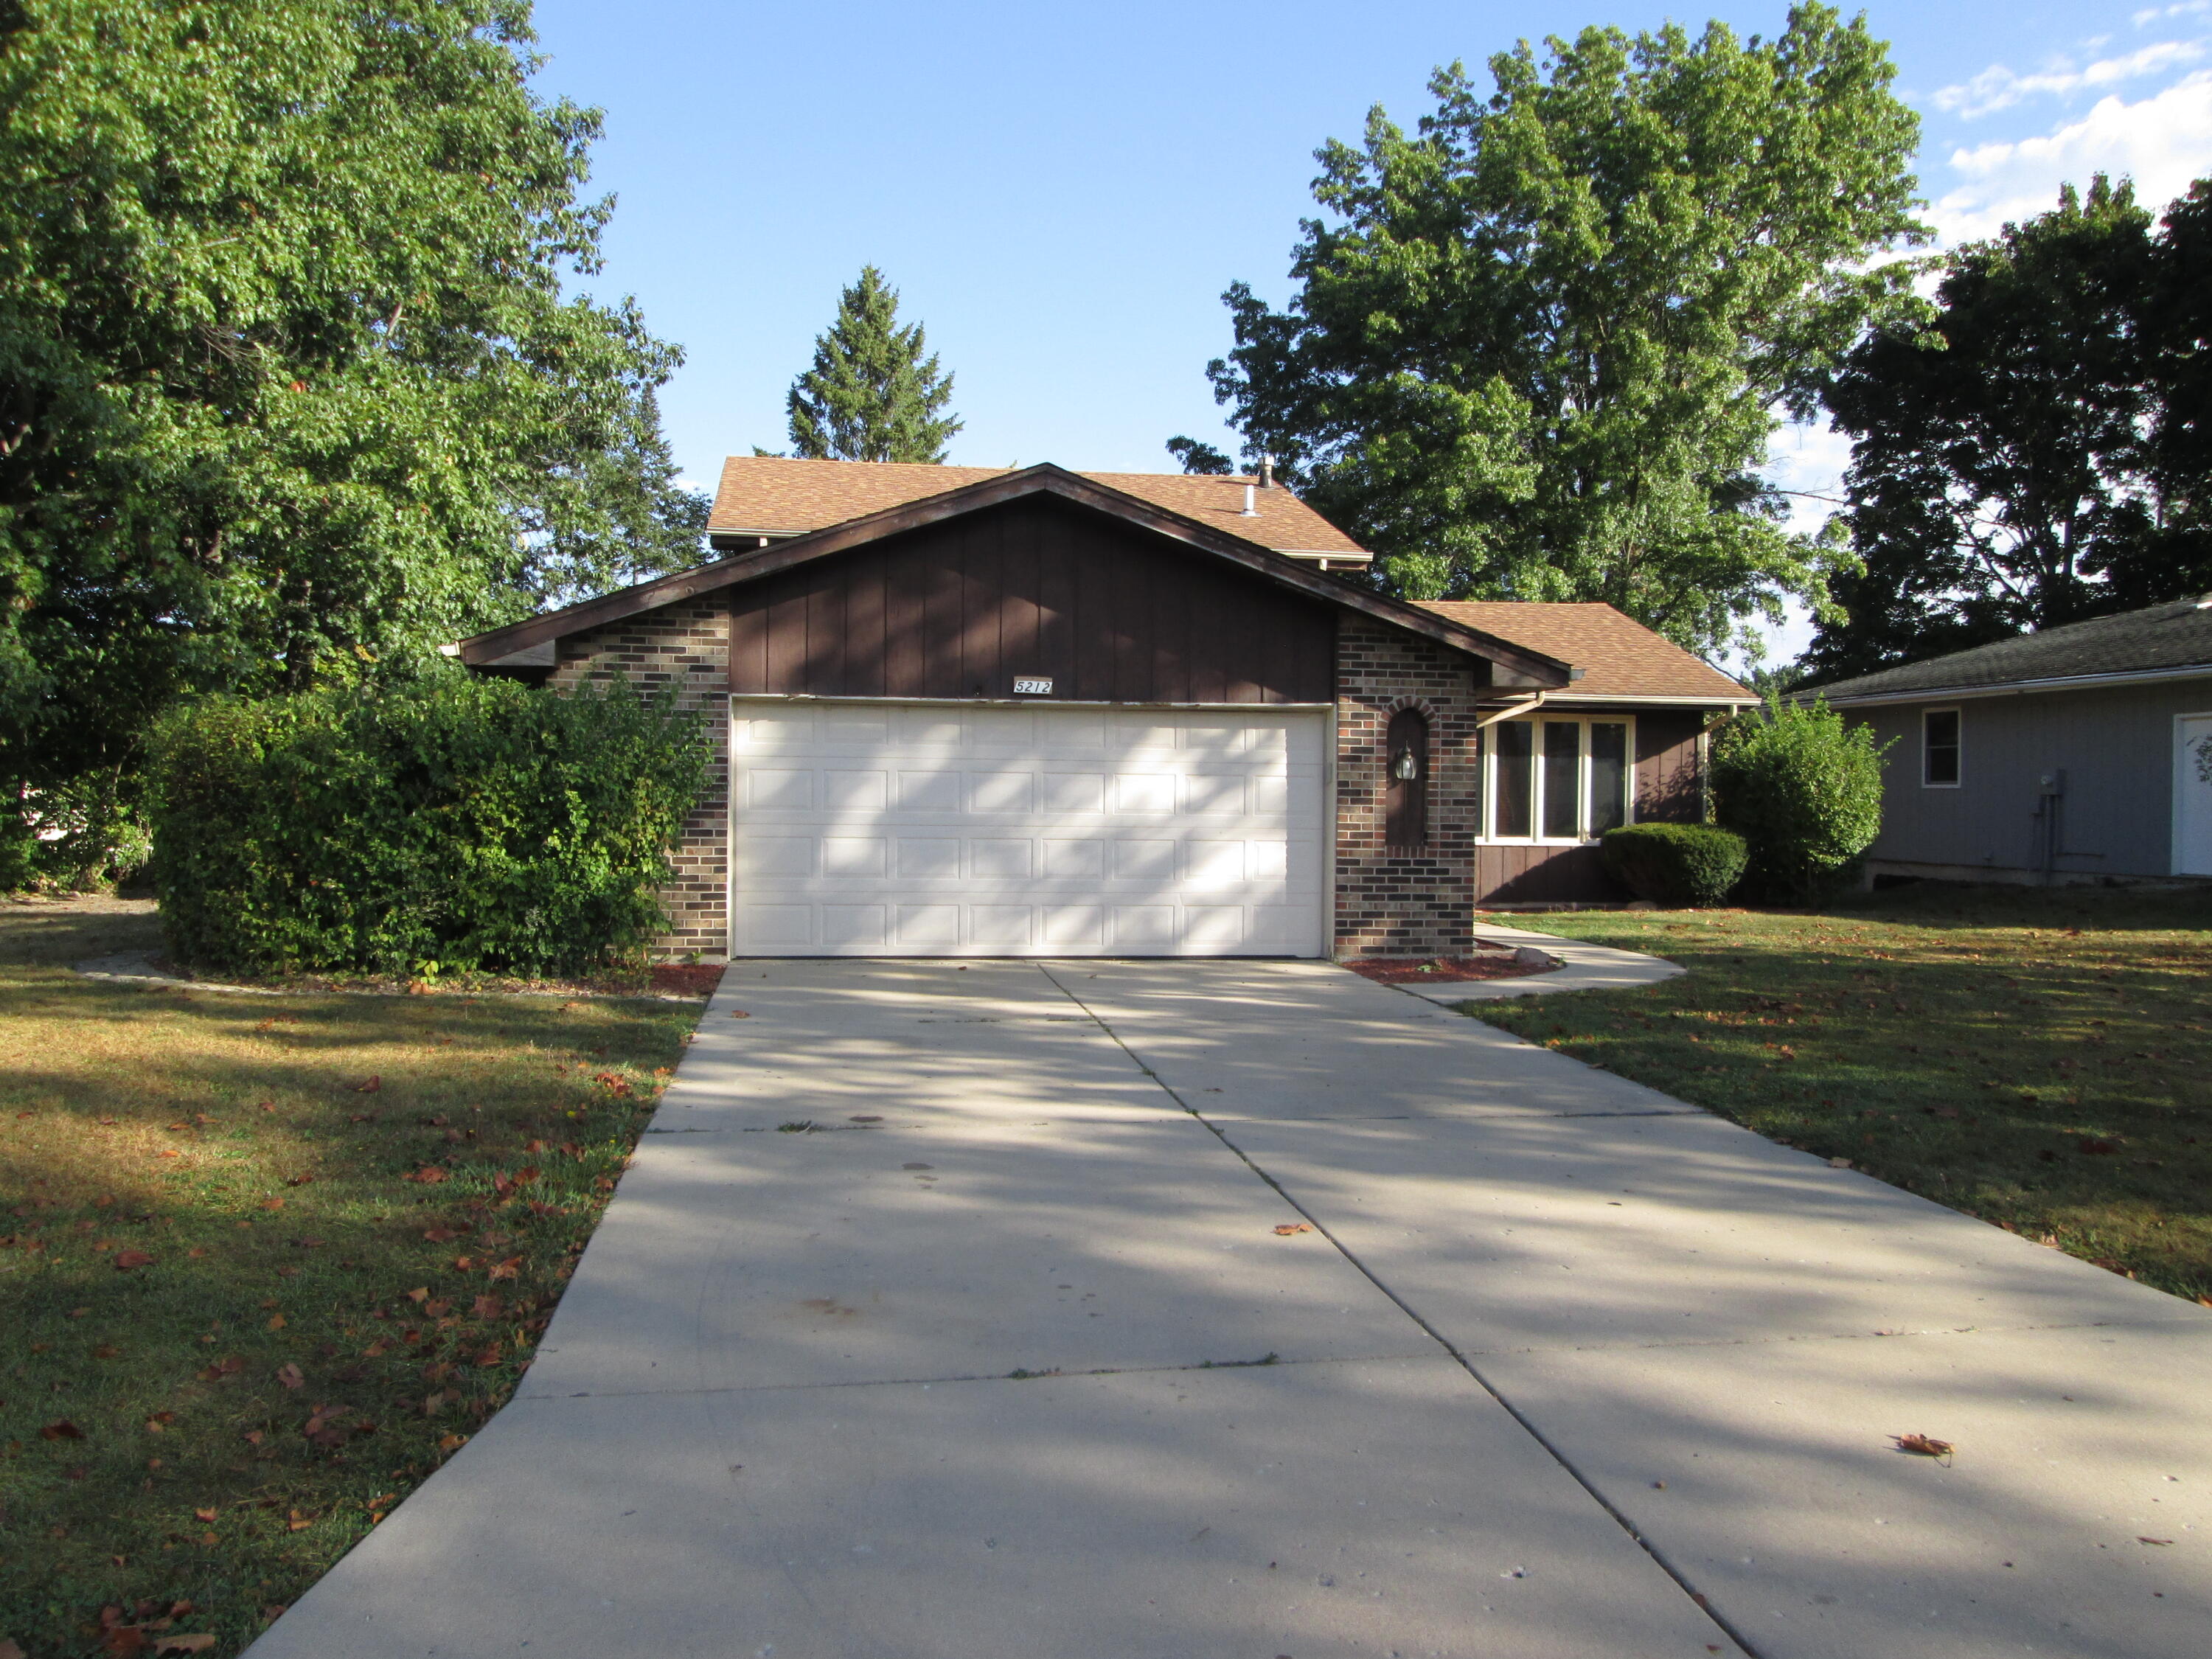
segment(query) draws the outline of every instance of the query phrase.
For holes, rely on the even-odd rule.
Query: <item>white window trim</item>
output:
[[[1506,723],[1528,725],[1570,724],[1582,727],[1577,775],[1578,820],[1587,823],[1589,815],[1592,757],[1589,727],[1595,724],[1626,726],[1626,771],[1623,825],[1638,822],[1636,775],[1638,757],[1636,716],[1627,714],[1553,714],[1547,708],[1516,721],[1499,721],[1486,729],[1481,760],[1480,819],[1477,845],[1568,847],[1595,845],[1598,836],[1558,837],[1533,833],[1524,837],[1494,835],[1497,775],[1495,741],[1490,736]],[[1531,738],[1534,744],[1531,805],[1532,831],[1543,823],[1545,782],[1540,734]]]
[[[1955,705],[1925,706],[1920,710],[1919,730],[1919,745],[1921,763],[1921,787],[1929,789],[1948,789],[1962,787],[1964,774],[1964,721],[1960,709]],[[1933,781],[1929,775],[1928,721],[1930,715],[1948,713],[1957,719],[1958,742],[1954,745],[1958,759],[1958,776],[1948,782]]]

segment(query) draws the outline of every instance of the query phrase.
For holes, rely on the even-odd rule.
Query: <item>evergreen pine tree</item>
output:
[[[787,399],[793,453],[803,458],[942,464],[948,440],[965,423],[945,412],[954,378],[940,370],[938,356],[927,356],[922,325],[896,325],[897,291],[888,287],[879,269],[865,265],[857,283],[843,290],[836,320],[817,340],[812,367],[796,380]]]

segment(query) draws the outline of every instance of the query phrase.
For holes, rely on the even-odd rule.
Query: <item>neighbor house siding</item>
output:
[[[1012,697],[1016,677],[1050,679],[1054,701],[1176,703],[1325,703],[1332,698],[1333,607],[1071,503],[1034,496],[930,526],[731,589],[731,689],[738,694],[957,699]]]
[[[1462,654],[1420,638],[1344,612],[1337,639],[1337,773],[1334,945],[1338,957],[1463,954],[1472,939],[1475,811],[1479,799],[1476,678],[1484,668]],[[1420,708],[1430,720],[1429,845],[1418,854],[1390,849],[1385,842],[1386,737],[1392,715],[1405,708]]]
[[[1875,873],[1973,876],[2017,881],[2049,875],[2057,879],[2164,876],[2171,872],[2175,715],[2212,710],[2212,678],[2142,686],[1927,701],[1844,712],[1891,745],[1884,761],[1884,825],[1867,856]],[[1957,787],[1928,787],[1922,783],[1922,714],[1927,708],[1954,708],[1960,715],[1960,781]],[[2044,774],[2065,774],[2055,855],[2051,856],[2039,808]]]
[[[550,683],[566,690],[585,684],[611,684],[619,678],[646,690],[674,689],[678,707],[699,712],[713,761],[697,802],[686,819],[674,858],[676,878],[661,896],[672,924],[652,947],[663,958],[689,955],[720,959],[726,953],[729,846],[728,615],[721,595],[672,604],[605,627],[561,639]]]

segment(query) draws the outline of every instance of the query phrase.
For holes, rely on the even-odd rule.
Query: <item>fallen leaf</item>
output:
[[[104,1344],[95,1347],[93,1351],[94,1358],[100,1359],[110,1359],[118,1357],[121,1352],[120,1348],[112,1344]]]
[[[42,1425],[39,1431],[40,1437],[46,1441],[82,1440],[85,1437],[82,1431],[70,1419],[64,1419]]]
[[[429,1295],[428,1287],[418,1287],[405,1293],[407,1299],[419,1304],[424,1302]]]
[[[202,1522],[211,1524],[218,1519],[218,1511],[213,1507],[195,1509],[194,1513],[195,1518]]]
[[[281,1195],[264,1200],[260,1206],[264,1210],[276,1211],[284,1207],[286,1201]]]
[[[233,1355],[218,1361],[198,1373],[199,1380],[209,1382],[222,1382],[243,1371],[246,1363],[242,1357]]]
[[[285,1185],[292,1187],[298,1187],[311,1184],[316,1178],[312,1173],[301,1173],[285,1178]]]
[[[1287,1237],[1312,1231],[1310,1224],[1301,1222],[1293,1224],[1287,1223],[1276,1224],[1273,1230],[1276,1236]]]
[[[738,1010],[731,1010],[728,1018],[742,1019],[750,1018],[750,1013],[745,1011]]]
[[[443,1168],[434,1165],[422,1166],[413,1176],[401,1177],[422,1184],[435,1184],[444,1182],[447,1177],[447,1173]]]
[[[304,1385],[304,1376],[296,1364],[288,1363],[276,1373],[276,1378],[287,1390],[295,1390]]]
[[[438,1450],[442,1453],[448,1453],[458,1449],[466,1443],[466,1437],[450,1433],[441,1437],[438,1443]]]
[[[145,1252],[131,1249],[119,1252],[114,1259],[113,1265],[118,1270],[126,1270],[152,1265],[155,1258]]]
[[[166,1633],[158,1637],[153,1644],[155,1654],[172,1653],[195,1653],[206,1651],[215,1646],[217,1638],[214,1634],[207,1632]]]
[[[2115,1155],[2119,1150],[2118,1143],[2111,1139],[2084,1136],[2076,1141],[2077,1151],[2085,1155]]]
[[[547,1147],[547,1144],[543,1139],[532,1139],[526,1142],[523,1149],[526,1152],[532,1153],[543,1152]]]
[[[441,1319],[450,1311],[451,1303],[445,1299],[433,1299],[422,1304],[422,1310],[427,1316],[434,1319]]]
[[[481,1320],[497,1319],[502,1312],[502,1305],[500,1297],[491,1294],[477,1296],[474,1300],[471,1311],[472,1317]]]
[[[284,1328],[287,1323],[285,1316],[281,1313],[271,1314],[266,1324],[266,1328],[272,1331]]]
[[[2160,1547],[2169,1546],[2174,1541],[2171,1539],[2160,1539],[2139,1534],[2136,1540],[2143,1545]]]
[[[367,1093],[379,1092],[382,1086],[381,1074],[373,1076],[362,1083],[355,1085],[355,1091]]]
[[[289,1530],[295,1532],[305,1529],[313,1524],[313,1517],[304,1514],[296,1508],[289,1511]]]
[[[1903,1453],[1948,1461],[1953,1456],[1954,1450],[1954,1443],[1918,1433],[1891,1437],[1898,1449]]]
[[[523,1257],[517,1255],[491,1265],[487,1271],[488,1278],[494,1280],[517,1279]]]

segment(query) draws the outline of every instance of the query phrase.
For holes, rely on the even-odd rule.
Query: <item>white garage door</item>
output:
[[[1158,710],[1061,706],[964,708],[943,705],[747,702],[732,702],[733,955],[1001,956],[1321,954],[1324,720],[1319,710]]]

